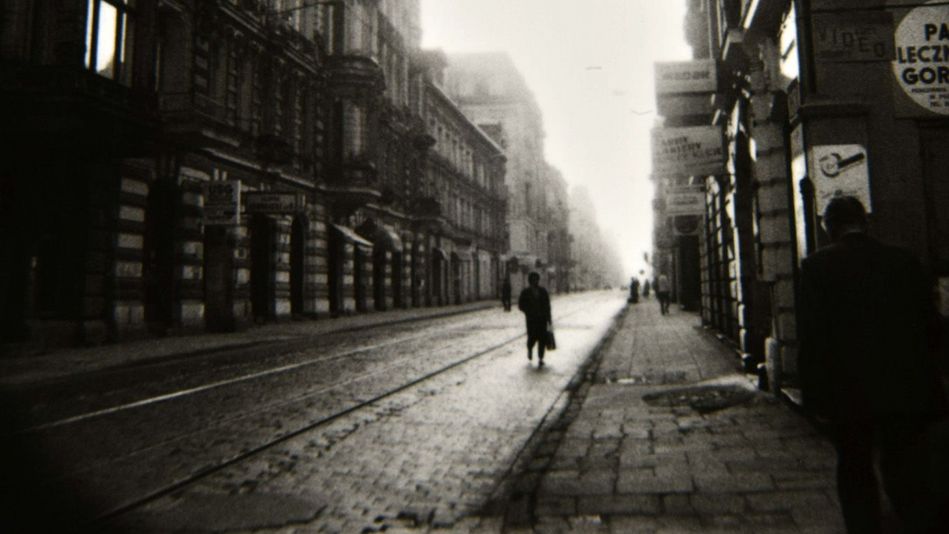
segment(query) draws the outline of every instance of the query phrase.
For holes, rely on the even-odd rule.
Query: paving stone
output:
[[[644,495],[608,495],[610,496],[581,497],[578,502],[577,507],[579,515],[610,515],[655,514],[659,512],[660,506],[659,497]]]
[[[794,508],[816,506],[823,506],[836,504],[828,498],[826,494],[820,491],[776,491],[750,494],[746,497],[752,510],[765,512],[780,511],[787,511]]]
[[[724,475],[699,473],[694,475],[694,480],[699,491],[724,492],[741,492],[762,491],[772,489],[775,487],[770,475],[761,473],[737,473]]]
[[[700,493],[691,495],[690,502],[693,508],[697,513],[705,515],[726,514],[741,514],[745,509],[745,501],[743,496],[725,493]]]
[[[672,476],[638,470],[640,471],[621,471],[617,483],[617,492],[621,494],[648,494],[685,493],[692,492],[694,488],[691,475],[687,473]]]

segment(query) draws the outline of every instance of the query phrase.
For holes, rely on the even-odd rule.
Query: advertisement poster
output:
[[[900,111],[905,116],[949,115],[949,5],[941,1],[931,2],[909,10],[897,25],[895,32],[895,58],[892,65],[898,101],[905,104]]]
[[[653,129],[653,174],[660,176],[703,176],[724,173],[724,156],[722,132],[718,126],[698,126],[696,127],[658,128]]]
[[[812,168],[809,173],[814,184],[815,190],[817,212],[821,214],[832,198],[840,196],[851,196],[860,200],[869,213],[872,208],[870,194],[867,154],[865,147],[857,144],[848,144],[844,145],[817,145],[811,148],[808,160]]]

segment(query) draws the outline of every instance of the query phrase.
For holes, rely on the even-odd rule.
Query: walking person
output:
[[[665,273],[661,273],[656,280],[656,292],[660,305],[661,314],[665,315],[669,313],[670,295],[670,283],[668,277]]]
[[[879,455],[883,487],[906,532],[947,532],[937,518],[939,512],[927,487],[927,468],[912,469],[913,457],[905,451],[918,445],[926,428],[947,411],[932,352],[936,339],[938,322],[929,282],[919,262],[909,251],[882,244],[868,235],[865,208],[853,197],[837,197],[828,204],[821,221],[833,243],[803,260],[801,274],[799,367],[804,408],[812,416],[829,423],[837,451],[837,480],[839,497],[848,533],[880,533],[881,507],[873,457]]]
[[[640,283],[637,277],[632,277],[631,280],[629,289],[630,293],[628,300],[628,303],[639,303],[639,293]]]
[[[644,281],[643,286],[643,295],[644,299],[648,299],[650,295],[651,285],[649,280],[648,279]]]
[[[548,291],[539,285],[541,275],[532,271],[528,276],[529,286],[522,291],[519,297],[519,308],[525,315],[527,331],[527,352],[528,360],[532,362],[532,352],[534,344],[538,344],[538,366],[543,367],[547,340],[547,334],[552,321],[550,301]]]
[[[511,311],[512,288],[509,276],[506,276],[502,284],[501,293],[501,298],[504,309],[507,312]]]

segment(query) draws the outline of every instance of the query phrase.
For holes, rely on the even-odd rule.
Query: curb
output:
[[[104,365],[100,367],[76,372],[62,373],[16,383],[23,385],[53,384],[74,379],[78,377],[86,377],[161,364],[219,353],[280,345],[284,345],[291,351],[300,344],[308,344],[322,336],[355,332],[370,328],[406,324],[420,321],[437,319],[483,311],[495,307],[494,301],[486,301],[480,305],[469,306],[464,309],[454,309],[411,317],[384,319],[369,324],[342,326],[317,333],[295,335],[277,339],[269,339],[246,341],[237,341],[212,347],[146,356],[132,360],[127,360],[111,365]],[[58,351],[53,351],[37,356],[56,358]],[[18,358],[29,359],[31,355],[23,355]],[[121,346],[123,343],[114,343],[111,347]],[[129,345],[129,350],[135,350],[134,346]],[[60,351],[61,356],[68,351]],[[82,349],[90,347],[76,347]]]
[[[630,309],[628,303],[613,317],[609,328],[594,347],[525,443],[497,485],[490,498],[478,515],[503,517],[502,531],[531,527],[535,522],[534,511],[537,491],[543,474],[552,460],[566,429],[578,414],[603,358],[607,346],[611,343]]]

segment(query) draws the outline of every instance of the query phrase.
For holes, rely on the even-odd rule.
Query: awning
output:
[[[376,232],[376,243],[381,244],[383,247],[392,252],[402,252],[403,245],[401,240],[397,233],[389,227],[379,226]]]
[[[358,235],[353,229],[343,226],[335,224],[331,224],[332,228],[340,233],[344,239],[357,245],[369,247],[374,246],[371,242]]]
[[[448,256],[443,249],[442,249],[438,247],[434,247],[433,249],[432,247],[432,253],[433,257],[436,256],[440,256],[442,260],[446,261],[447,262],[449,260]]]

